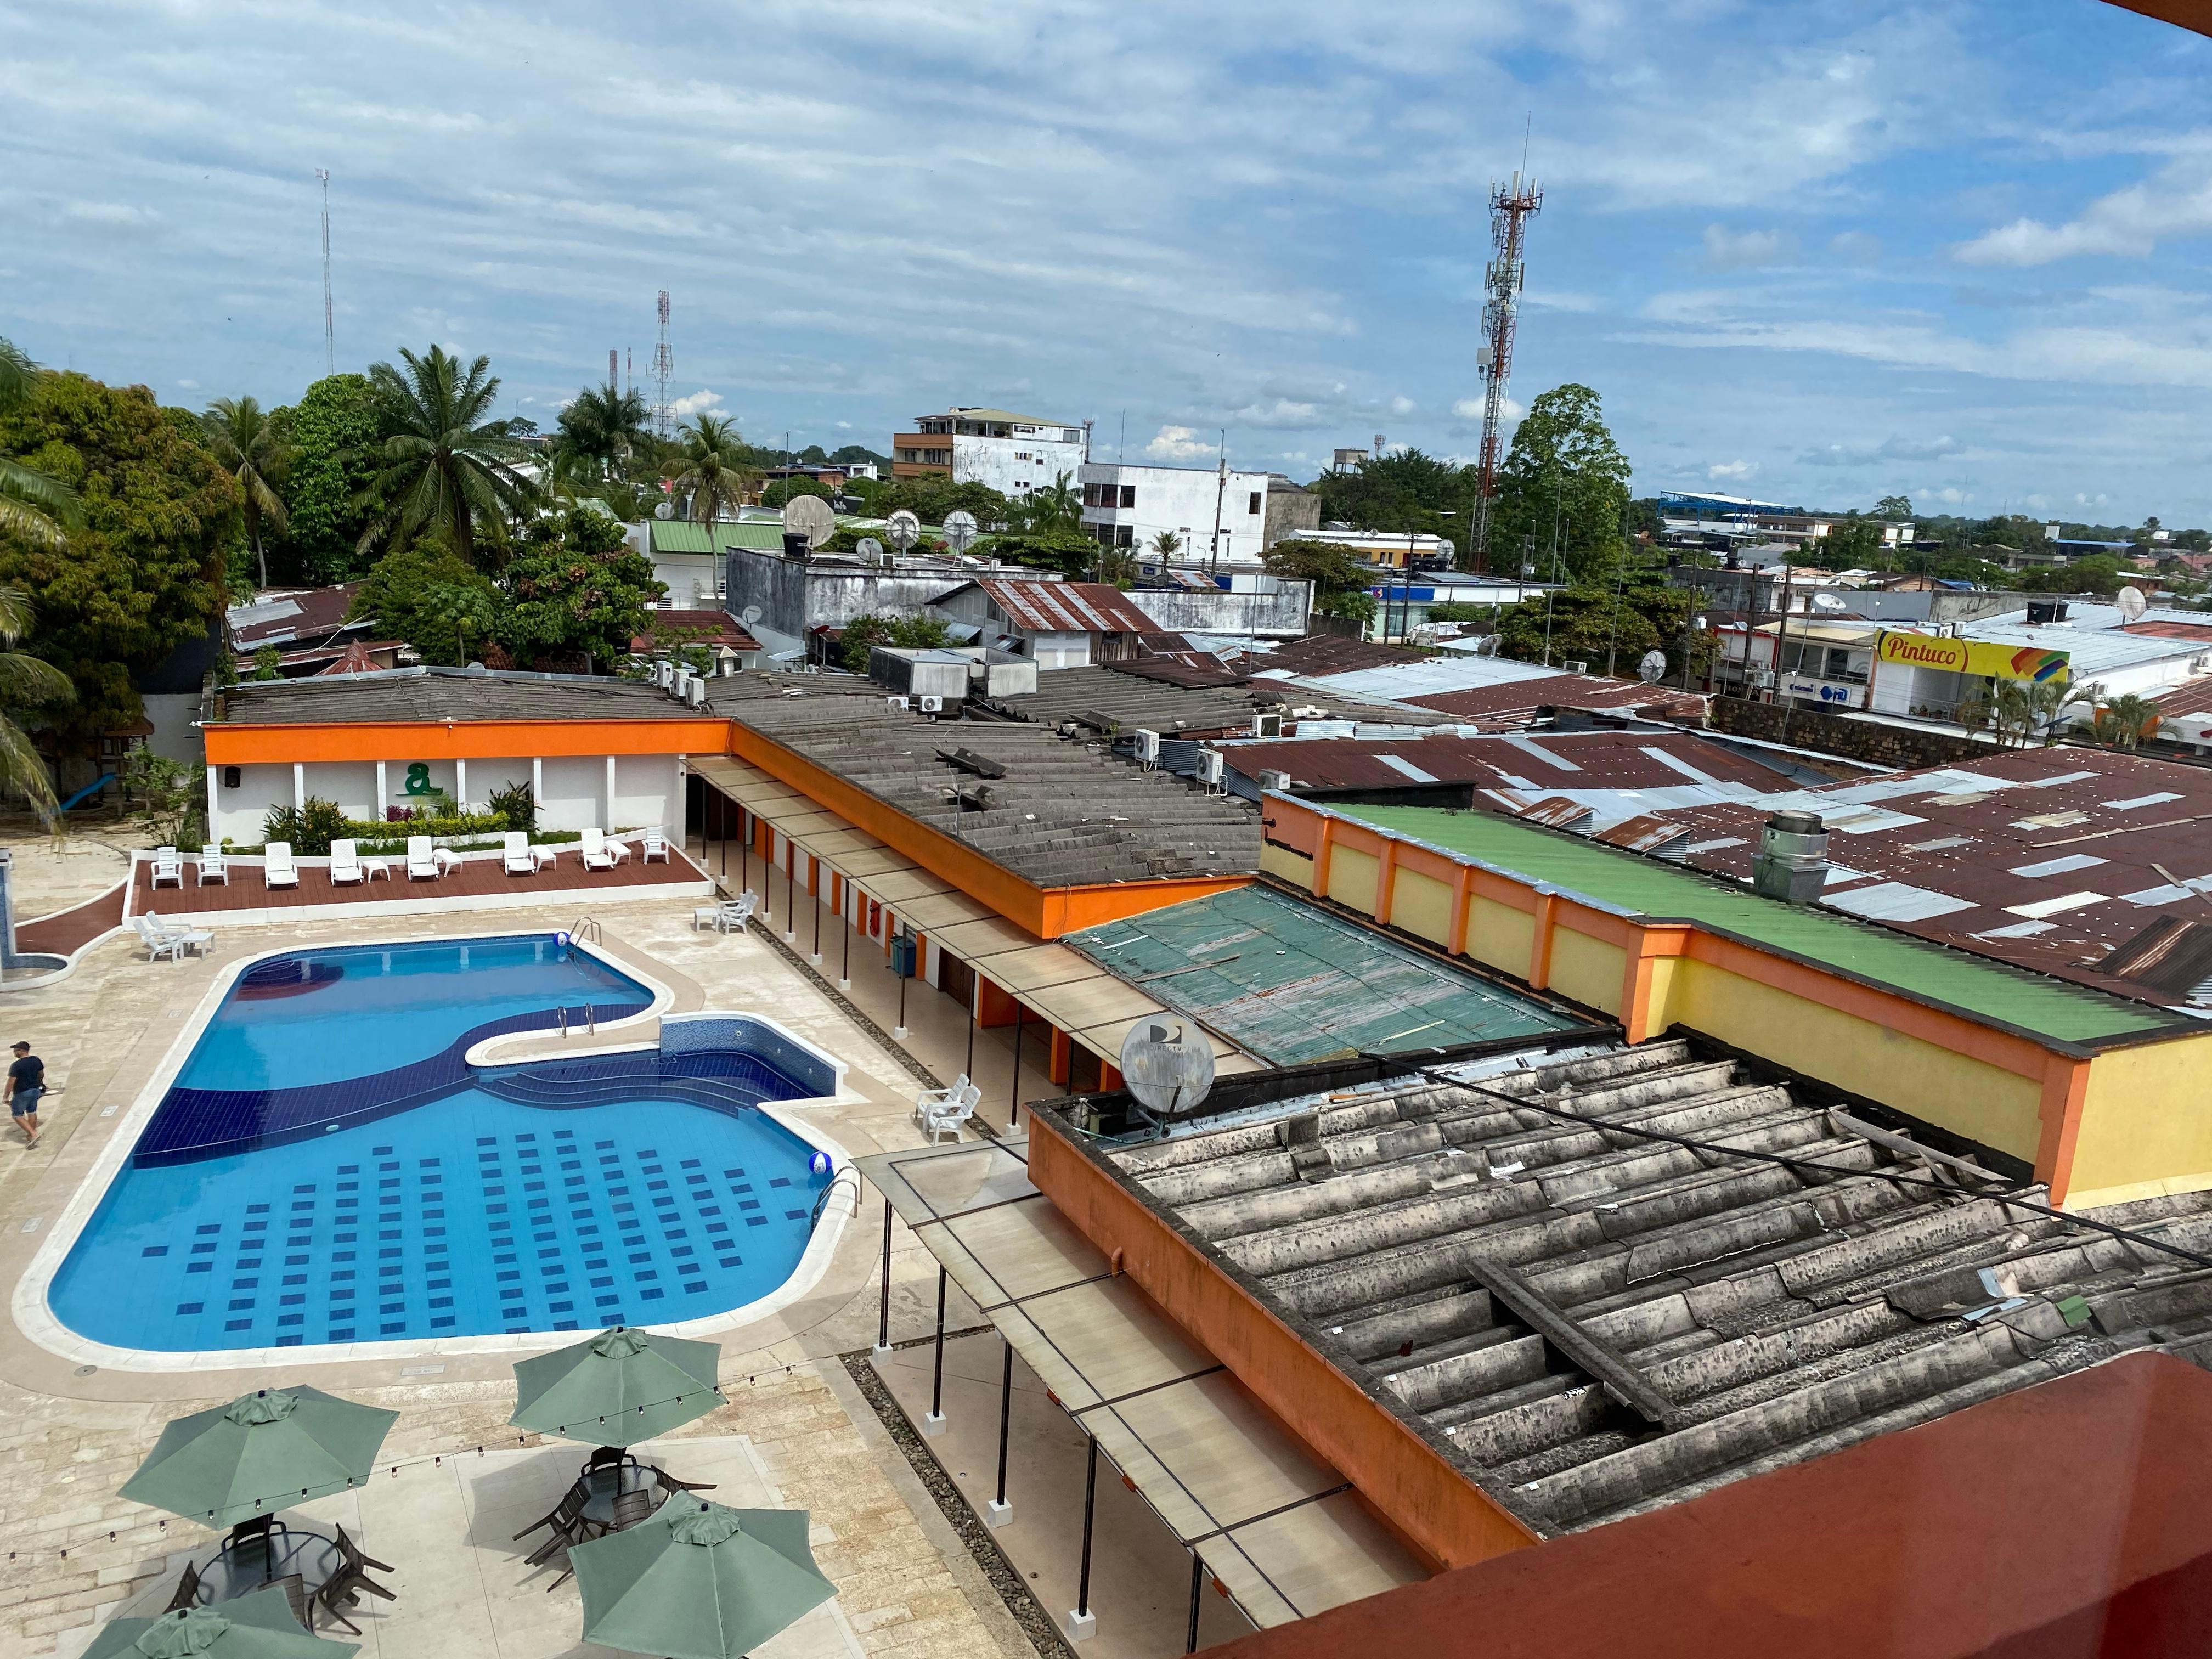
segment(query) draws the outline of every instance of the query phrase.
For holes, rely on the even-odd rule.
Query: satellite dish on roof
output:
[[[1667,659],[1662,652],[1655,649],[1647,652],[1639,661],[1638,668],[1638,678],[1646,684],[1656,684],[1665,672],[1667,665]]]
[[[821,545],[836,530],[836,516],[834,511],[826,501],[817,496],[801,495],[789,501],[783,510],[783,522],[786,532],[805,534],[810,548]]]
[[[1479,641],[1474,648],[1474,654],[1478,656],[1494,657],[1498,655],[1502,638],[1494,633],[1485,636]]]
[[[746,606],[741,614],[741,620],[749,627],[758,621],[763,613],[762,607],[756,605]]]
[[[665,499],[653,507],[653,517],[663,521],[673,519],[675,508],[672,501]]]
[[[973,543],[978,532],[978,522],[973,514],[964,509],[957,509],[945,517],[944,527],[948,545],[956,555],[962,553]]]
[[[1841,611],[1847,608],[1845,602],[1839,595],[1830,592],[1818,591],[1812,594],[1810,603],[1816,609],[1830,611]]]
[[[912,511],[902,508],[891,514],[886,521],[884,535],[893,547],[902,552],[915,545],[920,538],[921,527],[919,518]]]
[[[874,537],[860,538],[856,545],[856,551],[865,564],[874,565],[883,563],[885,558],[885,550],[882,542]]]
[[[1456,550],[1454,543],[1448,538],[1439,538],[1437,544],[1436,555],[1445,561],[1449,561],[1455,557]]]
[[[2148,608],[2148,602],[2143,592],[2135,586],[2128,585],[2120,589],[2115,599],[2115,603],[2123,617],[2122,626],[2140,618]]]
[[[1165,1014],[1138,1021],[1126,1036],[1120,1051],[1120,1066],[1127,1090],[1140,1103],[1156,1112],[1174,1115],[1188,1111],[1206,1100],[1216,1075],[1209,1042],[1193,1021]]]

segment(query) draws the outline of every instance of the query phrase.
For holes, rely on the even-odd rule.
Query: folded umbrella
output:
[[[342,1659],[358,1651],[360,1644],[319,1638],[302,1629],[282,1589],[272,1587],[211,1607],[196,1607],[149,1619],[118,1619],[101,1628],[86,1650],[82,1659]]]
[[[168,1424],[153,1451],[121,1491],[120,1496],[212,1525],[226,1526],[297,1503],[347,1489],[367,1480],[397,1412],[359,1405],[310,1387],[264,1390]]]
[[[702,1416],[725,1401],[715,1382],[720,1345],[675,1339],[617,1325],[575,1345],[515,1364],[518,1403],[511,1425],[595,1445],[620,1448],[643,1442]]]
[[[570,1548],[569,1558],[583,1602],[583,1639],[623,1650],[676,1659],[738,1659],[837,1592],[813,1560],[808,1541],[809,1514],[804,1510],[740,1510],[692,1498],[674,1498],[640,1525]]]

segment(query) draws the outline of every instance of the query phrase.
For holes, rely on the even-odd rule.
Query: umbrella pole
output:
[[[878,1338],[874,1352],[879,1355],[889,1353],[888,1328],[890,1280],[893,1207],[887,1197],[884,1207],[884,1232],[881,1271],[881,1291]]]
[[[996,1497],[987,1507],[987,1522],[994,1528],[1006,1524],[1012,1518],[1012,1510],[1006,1497],[1006,1486],[1013,1352],[1010,1340],[1002,1336],[1002,1364],[1001,1404],[997,1463]]]
[[[931,1409],[925,1419],[924,1434],[933,1437],[942,1432],[945,1422],[941,1400],[943,1370],[945,1322],[947,1291],[947,1272],[940,1264],[938,1278],[936,1327],[933,1367],[933,1388]]]
[[[1069,1615],[1067,1633],[1072,1640],[1082,1641],[1095,1634],[1095,1618],[1088,1606],[1091,1568],[1096,1481],[1098,1449],[1096,1436],[1086,1435],[1087,1447],[1085,1492],[1079,1586],[1078,1606]]]

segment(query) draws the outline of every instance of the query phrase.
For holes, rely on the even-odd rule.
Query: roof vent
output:
[[[1819,814],[1784,810],[1773,814],[1761,830],[1759,847],[1753,860],[1753,890],[1764,896],[1797,904],[1816,902],[1824,888],[1827,872],[1827,835]]]

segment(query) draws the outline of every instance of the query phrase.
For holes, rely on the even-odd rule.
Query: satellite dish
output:
[[[665,499],[654,506],[653,515],[657,520],[668,520],[674,517],[674,508],[672,501]]]
[[[2148,602],[2143,592],[2135,586],[2130,585],[2120,588],[2114,603],[2123,617],[2123,626],[2140,618],[2148,608]]]
[[[758,621],[763,613],[762,607],[756,605],[748,605],[741,614],[741,620],[749,627]]]
[[[792,499],[783,509],[783,522],[786,532],[805,533],[810,547],[820,546],[836,530],[836,514],[828,503],[817,496],[802,495]]]
[[[1501,641],[1500,635],[1492,634],[1482,638],[1474,647],[1474,654],[1485,657],[1494,657],[1498,655]]]
[[[885,550],[881,541],[872,537],[861,538],[857,544],[856,551],[865,564],[881,564],[885,559]]]
[[[1665,672],[1667,665],[1667,658],[1656,649],[1646,652],[1638,663],[1638,672],[1639,678],[1647,684],[1656,684]]]
[[[974,514],[964,509],[957,509],[945,517],[944,526],[948,544],[956,555],[963,552],[975,538],[979,528],[978,522]]]
[[[1214,1064],[1209,1042],[1194,1022],[1168,1015],[1139,1020],[1126,1036],[1120,1051],[1120,1066],[1127,1089],[1139,1103],[1156,1112],[1174,1115],[1191,1110],[1206,1099],[1214,1082]]]
[[[1823,611],[1840,611],[1847,608],[1845,603],[1840,596],[1830,592],[1820,591],[1812,594],[1810,602],[1814,607]]]
[[[891,514],[886,522],[884,534],[893,547],[902,552],[915,545],[920,538],[921,527],[919,518],[912,511],[902,508]]]
[[[1455,545],[1450,539],[1439,538],[1437,545],[1437,554],[1448,562],[1455,556]]]

